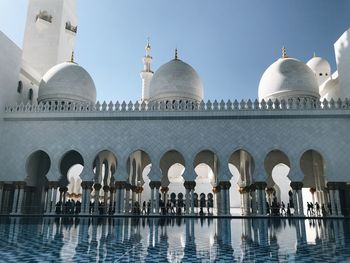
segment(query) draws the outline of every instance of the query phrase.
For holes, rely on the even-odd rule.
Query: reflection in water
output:
[[[293,261],[298,262],[302,260],[325,261],[344,261],[350,257],[349,242],[350,244],[349,223],[345,220],[320,220],[262,219],[253,218],[247,219],[173,218],[39,218],[35,219],[23,218],[0,218],[0,254],[3,261],[54,261],[61,260],[67,262],[115,261],[122,262],[212,262],[219,261],[230,262],[237,261],[241,262],[262,261]]]

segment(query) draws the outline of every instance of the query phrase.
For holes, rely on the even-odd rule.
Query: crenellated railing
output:
[[[78,102],[64,101],[53,101],[36,104],[18,104],[5,107],[5,113],[28,112],[113,112],[129,112],[172,111],[259,111],[272,111],[295,110],[325,110],[350,109],[350,99],[327,100],[325,99],[322,101],[309,98],[293,98],[295,99],[269,101],[247,100],[222,101],[212,100],[198,102],[178,100],[168,101],[144,102],[132,102],[126,103],[124,100],[122,103],[116,102],[102,103],[98,102],[95,104]]]

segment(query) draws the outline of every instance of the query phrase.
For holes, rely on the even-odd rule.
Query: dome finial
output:
[[[150,56],[151,47],[150,43],[150,39],[148,36],[147,41],[147,45],[145,46],[146,56]]]
[[[282,48],[282,58],[288,58],[286,51],[286,49],[284,45]]]
[[[316,52],[314,50],[313,55],[313,57],[316,57]]]
[[[74,60],[74,50],[72,50],[71,57],[70,63],[71,61],[71,63],[75,63]]]
[[[178,60],[178,50],[179,49],[175,48],[175,60]]]

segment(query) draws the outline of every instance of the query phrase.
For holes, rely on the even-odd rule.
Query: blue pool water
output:
[[[62,218],[0,218],[0,262],[7,262],[236,262],[350,262],[350,225],[348,220],[331,220],[245,219],[167,218],[82,218],[78,219]]]

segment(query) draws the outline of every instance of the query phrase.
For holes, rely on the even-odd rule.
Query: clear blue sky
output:
[[[335,68],[333,44],[344,31],[350,27],[350,1],[346,0],[194,0],[152,0],[144,1],[122,0],[77,0],[79,26],[76,49],[76,61],[90,72],[95,82],[99,100],[137,100],[141,93],[141,84],[139,73],[142,68],[142,58],[147,37],[151,38],[153,61],[152,69],[156,70],[159,66],[173,58],[174,48],[178,48],[180,58],[194,67],[202,78],[206,99],[229,99],[256,98],[259,80],[265,69],[281,55],[281,46],[286,45],[288,55],[306,62],[314,52],[330,61],[333,72]],[[0,0],[0,29],[21,47],[28,0]]]

